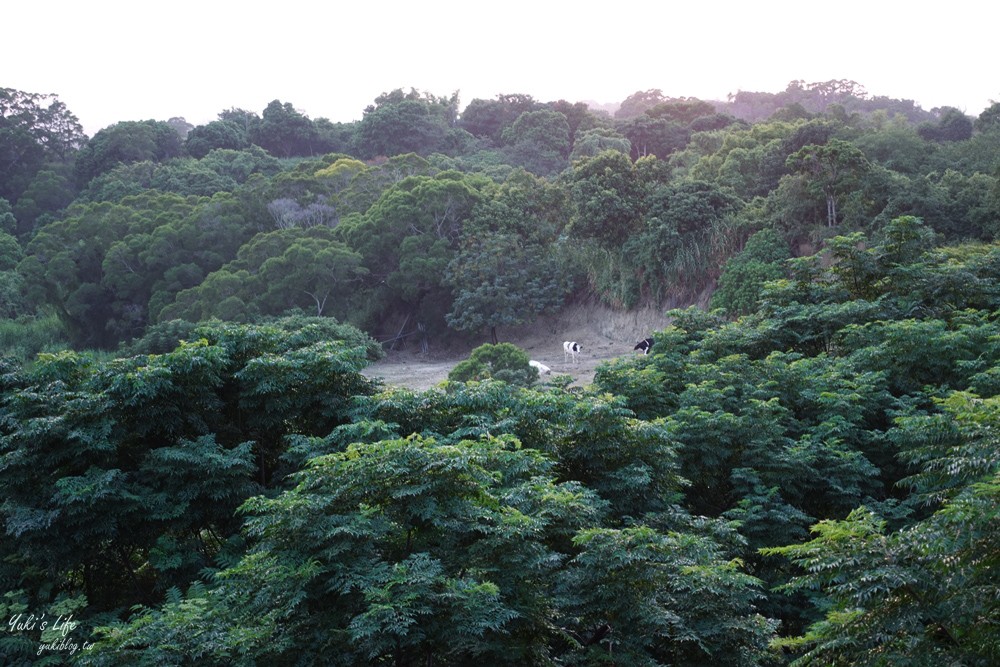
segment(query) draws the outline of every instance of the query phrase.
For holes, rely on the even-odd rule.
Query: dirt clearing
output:
[[[510,342],[525,350],[531,358],[551,367],[551,376],[542,376],[541,382],[554,375],[568,375],[574,378],[573,386],[586,386],[592,383],[597,366],[608,360],[634,354],[633,348],[636,342],[667,326],[670,320],[660,310],[646,309],[622,312],[595,304],[565,308],[557,316],[540,318],[535,324],[498,330],[500,342]],[[437,352],[432,345],[426,354],[407,349],[389,352],[386,357],[365,369],[363,373],[370,377],[382,379],[386,384],[416,390],[427,390],[447,379],[448,374],[455,365],[466,358],[474,347],[490,341],[486,338],[464,347],[460,346],[444,351]],[[575,365],[571,359],[564,359],[562,341],[576,341],[583,347]]]

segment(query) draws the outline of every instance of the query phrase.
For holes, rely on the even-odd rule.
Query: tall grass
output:
[[[678,246],[671,256],[660,258],[657,275],[648,277],[657,294],[691,301],[717,280],[726,261],[741,250],[751,230],[735,216],[725,216],[708,227],[682,235]]]
[[[69,344],[63,325],[55,314],[36,316],[23,316],[16,319],[0,319],[0,355],[12,357],[22,363],[27,363],[33,360],[39,352],[52,352],[68,348]]]

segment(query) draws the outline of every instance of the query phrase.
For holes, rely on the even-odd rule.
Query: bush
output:
[[[718,287],[711,300],[711,307],[724,309],[731,315],[739,315],[751,313],[758,308],[764,283],[785,277],[783,262],[791,256],[787,243],[775,230],[765,229],[754,234],[740,253],[733,257],[726,263],[718,282]]]
[[[511,343],[500,343],[498,344],[485,344],[474,349],[468,359],[455,366],[449,374],[448,379],[455,382],[464,382],[491,379],[503,381],[513,385],[528,386],[538,380],[538,371],[530,365],[527,353]]]

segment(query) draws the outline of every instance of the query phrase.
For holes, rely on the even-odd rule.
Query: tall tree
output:
[[[819,193],[825,198],[827,225],[831,227],[838,224],[838,200],[855,186],[870,166],[860,149],[848,142],[837,139],[833,139],[822,145],[810,144],[790,156],[787,163],[790,168],[805,176],[810,189]]]
[[[476,137],[487,139],[494,145],[499,146],[503,132],[519,117],[524,113],[538,110],[543,106],[529,95],[517,94],[500,94],[495,100],[473,99],[462,112],[458,125]]]
[[[715,114],[716,110],[712,104],[696,98],[678,98],[660,102],[645,111],[645,114],[653,118],[663,118],[677,122],[687,126],[698,118]]]
[[[902,662],[923,665],[950,664],[989,665],[1000,659],[1000,643],[992,629],[1000,620],[995,570],[1000,564],[1000,544],[995,527],[1000,491],[999,464],[995,431],[998,420],[997,398],[983,400],[973,395],[956,393],[944,401],[945,415],[914,417],[901,422],[899,438],[916,444],[905,458],[920,464],[920,471],[904,482],[923,497],[930,508],[922,519],[893,531],[888,518],[863,505],[841,520],[830,520],[814,525],[810,542],[765,550],[765,554],[785,556],[801,567],[801,573],[784,590],[823,591],[817,600],[823,616],[802,635],[780,642],[802,654],[793,664],[890,664]]]
[[[606,150],[617,150],[625,154],[631,154],[631,144],[629,140],[614,130],[603,128],[596,128],[578,133],[575,139],[572,152],[570,157],[571,161],[584,157],[592,157]]]
[[[512,234],[487,233],[470,237],[447,267],[445,281],[456,290],[451,310],[445,317],[450,327],[462,331],[476,331],[485,327],[489,329],[492,344],[498,343],[497,328],[533,321],[538,314],[558,311],[573,288],[570,274],[556,247],[534,244]]]
[[[620,120],[625,120],[643,115],[649,109],[666,100],[661,90],[657,89],[650,89],[645,91],[638,91],[629,96],[623,101],[614,115],[615,119]]]
[[[225,149],[240,150],[246,148],[250,145],[249,135],[244,128],[234,121],[215,120],[205,125],[194,127],[188,133],[185,140],[185,147],[189,155],[196,158],[203,158],[213,149]]]
[[[146,120],[148,121],[123,121],[103,129],[96,133],[79,152],[76,160],[75,167],[78,185],[85,187],[93,178],[109,171],[118,164],[145,161],[159,162],[182,155],[183,145],[180,137],[173,127],[162,121]]]
[[[591,158],[585,158],[575,163],[571,175],[571,199],[575,208],[575,214],[570,229],[573,234],[582,238],[592,238],[605,248],[617,248],[637,229],[642,219],[642,207],[645,191],[636,169],[629,157],[616,150],[607,150]]]
[[[435,152],[449,153],[461,139],[461,132],[455,130],[458,100],[457,93],[449,98],[439,98],[413,90],[406,95],[400,89],[379,96],[366,110],[356,129],[357,150],[363,158],[372,158],[377,156],[388,157],[410,153],[415,153],[425,156]]]
[[[646,114],[642,114],[617,122],[616,129],[631,142],[633,160],[652,155],[665,159],[675,152],[684,148],[690,139],[690,131],[682,124],[665,118],[653,117]]]
[[[570,146],[570,130],[566,117],[559,112],[548,110],[525,112],[503,131],[502,139],[505,145],[504,151],[511,163],[538,175],[551,175],[557,173],[566,167]]]
[[[429,176],[408,176],[386,189],[364,215],[342,221],[336,230],[339,237],[364,257],[364,264],[369,272],[369,284],[373,289],[373,299],[385,299],[383,309],[403,308],[407,313],[418,317],[429,326],[443,328],[444,318],[450,303],[450,291],[444,284],[445,269],[458,247],[463,226],[492,183],[481,177],[451,171]]]
[[[251,142],[260,146],[277,157],[309,156],[316,155],[318,135],[310,119],[295,109],[291,103],[282,103],[278,100],[272,100],[263,111],[260,123],[254,125],[249,135]]]
[[[939,110],[940,114],[936,123],[926,122],[919,125],[917,130],[920,135],[929,141],[948,142],[962,141],[971,138],[974,125],[973,120],[954,107],[945,107]]]
[[[25,92],[9,88],[0,88],[0,198],[16,203],[22,192],[46,163],[67,163],[73,155],[86,142],[86,137],[78,120],[56,96]]]
[[[97,361],[91,355],[68,352],[41,355],[31,367],[5,373],[0,401],[4,418],[0,433],[0,513],[5,539],[0,543],[3,608],[58,609],[86,626],[71,637],[86,636],[92,626],[135,604],[151,605],[171,595],[170,588],[186,588],[211,568],[241,552],[235,508],[247,498],[279,483],[285,472],[280,460],[293,434],[304,437],[323,435],[342,422],[349,398],[369,393],[373,387],[358,372],[366,363],[367,338],[351,328],[322,326],[321,322],[296,320],[249,327],[215,325],[189,330],[195,342],[171,346],[167,353]],[[49,635],[32,626],[21,639],[35,645],[22,655],[24,642],[8,628],[0,645],[0,657],[5,663],[38,662],[39,642]]]

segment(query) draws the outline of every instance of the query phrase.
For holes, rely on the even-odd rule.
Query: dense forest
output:
[[[973,118],[950,106],[926,111],[909,101],[870,95],[855,81],[793,82],[781,93],[740,92],[723,101],[665,97],[660,90],[637,91],[612,111],[512,94],[468,102],[415,90],[386,92],[350,124],[311,118],[288,102],[272,101],[261,113],[233,108],[197,128],[180,118],[118,122],[88,137],[58,96],[0,88],[0,618],[0,663],[14,665],[868,665],[1000,665],[1000,154],[1000,102]],[[427,392],[387,386],[360,373],[385,353],[381,341],[418,331],[425,340],[503,340],[505,330],[588,300],[616,309],[663,308],[673,323],[653,336],[651,352],[604,363],[588,387],[540,378],[509,343],[479,347],[454,378]]]

